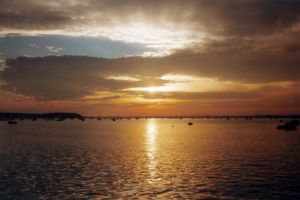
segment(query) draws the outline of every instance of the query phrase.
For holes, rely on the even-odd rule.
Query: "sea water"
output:
[[[300,131],[287,132],[276,130],[277,120],[258,119],[250,120],[192,119],[134,119],[117,121],[105,120],[87,120],[83,122],[76,120],[67,120],[62,122],[50,121],[22,121],[15,125],[9,125],[4,122],[0,122],[0,199],[109,199],[239,199],[300,199]],[[193,126],[188,126],[187,122],[193,122]]]

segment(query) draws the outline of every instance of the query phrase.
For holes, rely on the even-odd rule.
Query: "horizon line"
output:
[[[37,112],[39,113],[33,112],[1,112],[0,110],[0,114],[18,114],[33,115],[54,114],[78,114],[86,118],[229,118],[272,118],[287,117],[285,118],[293,117],[300,118],[300,113],[286,114],[248,114],[250,115],[242,114],[214,114],[208,115],[210,114],[188,115],[84,115],[79,113],[73,112]]]

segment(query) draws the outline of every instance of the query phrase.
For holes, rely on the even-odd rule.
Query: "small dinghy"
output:
[[[17,121],[8,121],[7,123],[11,125],[14,125],[18,123]]]

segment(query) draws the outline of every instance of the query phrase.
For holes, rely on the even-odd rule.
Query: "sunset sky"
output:
[[[286,0],[255,1],[235,0],[229,1],[211,0],[80,0],[0,0],[0,112],[76,112],[86,115],[216,115],[229,114],[233,115],[262,114],[293,114],[300,113],[300,1]]]

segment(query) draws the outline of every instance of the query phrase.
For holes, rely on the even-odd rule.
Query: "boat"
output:
[[[188,122],[189,127],[190,126],[194,124],[192,122]]]
[[[298,129],[296,128],[300,125],[300,121],[298,120],[294,120],[290,121],[285,123],[286,124],[278,125],[277,128],[278,130],[293,131]]]
[[[13,125],[17,124],[19,122],[15,121],[7,121],[8,124]]]

